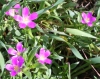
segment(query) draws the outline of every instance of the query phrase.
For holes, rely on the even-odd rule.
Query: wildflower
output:
[[[41,48],[39,54],[35,54],[36,58],[38,58],[39,63],[43,64],[48,63],[46,64],[51,64],[53,62],[48,58],[46,58],[50,55],[50,51],[48,50],[43,49],[45,48]]]
[[[86,24],[91,27],[92,27],[93,24],[92,23],[97,20],[96,19],[96,18],[92,16],[92,13],[91,12],[87,13],[87,14],[83,12],[82,14],[82,18],[81,22],[84,24]]]
[[[4,13],[7,15],[14,17],[17,12],[18,14],[18,9],[20,8],[20,4],[16,4],[13,8],[10,9],[6,12]]]
[[[16,15],[15,14],[14,19],[19,22],[19,27],[21,28],[25,28],[27,26],[30,28],[35,28],[36,24],[36,23],[31,20],[33,20],[37,19],[38,15],[36,12],[34,12],[30,14],[28,7],[24,7],[22,10],[22,16],[18,15]]]
[[[10,48],[9,47],[8,52],[10,55],[14,55],[15,57],[15,55],[20,56],[21,53],[25,51],[25,47],[24,49],[23,46],[21,42],[18,42],[16,46],[16,50],[12,48]]]
[[[21,70],[23,66],[24,62],[24,58],[20,56],[20,57],[15,56],[11,58],[11,64],[7,64],[5,68],[9,71],[10,71],[10,75],[12,76],[16,76],[20,71],[21,73]]]

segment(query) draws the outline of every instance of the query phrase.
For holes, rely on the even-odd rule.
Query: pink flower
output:
[[[17,12],[18,14],[18,9],[20,8],[20,4],[16,4],[13,8],[10,9],[6,12],[4,13],[7,15],[14,17]]]
[[[15,14],[14,19],[19,22],[19,27],[21,28],[25,28],[27,26],[30,28],[35,28],[36,24],[36,23],[31,20],[33,20],[37,19],[38,15],[36,12],[34,12],[30,14],[28,7],[24,7],[22,10],[22,16],[18,15],[16,15]]]
[[[9,48],[8,51],[9,54],[15,56],[15,55],[20,56],[20,54],[24,52],[25,51],[25,47],[24,49],[23,46],[21,42],[18,42],[16,46],[16,50],[12,48]]]
[[[45,48],[41,48],[39,54],[35,54],[36,58],[38,58],[39,63],[43,64],[48,63],[46,64],[51,64],[53,62],[48,58],[46,58],[50,55],[50,51],[48,50],[43,49]]]
[[[9,71],[10,71],[10,75],[12,76],[16,76],[21,70],[24,63],[24,58],[20,56],[21,57],[13,56],[11,59],[11,64],[7,64],[5,68]]]
[[[96,18],[92,16],[92,13],[91,12],[87,13],[87,14],[83,12],[82,14],[82,18],[81,22],[84,24],[86,24],[91,27],[92,27],[93,24],[92,23],[97,20],[96,19]]]

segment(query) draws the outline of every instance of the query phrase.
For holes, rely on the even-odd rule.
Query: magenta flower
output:
[[[5,68],[9,71],[10,71],[10,75],[12,76],[16,76],[21,70],[23,66],[24,62],[24,58],[20,56],[21,57],[13,56],[11,59],[11,64],[7,64]]]
[[[92,27],[93,24],[92,23],[97,20],[96,19],[96,18],[92,16],[92,13],[91,12],[87,13],[87,14],[83,12],[82,14],[82,18],[81,22],[84,24],[86,24],[91,27]]]
[[[14,14],[17,14],[20,7],[20,4],[16,4],[13,8],[9,9],[6,13],[5,11],[5,14],[13,17],[16,15]]]
[[[43,64],[48,63],[46,64],[51,64],[53,62],[48,58],[46,58],[50,55],[50,51],[48,50],[43,49],[45,48],[41,48],[39,54],[35,54],[36,58],[38,58],[39,63]]]
[[[36,23],[31,20],[33,20],[37,19],[38,15],[36,12],[34,12],[30,14],[28,7],[24,7],[22,10],[22,16],[18,15],[16,15],[15,14],[14,19],[19,22],[19,27],[21,28],[25,28],[27,26],[30,28],[35,28],[36,24]]]
[[[25,51],[25,47],[24,49],[23,46],[21,42],[18,42],[16,46],[16,50],[12,48],[9,48],[8,51],[9,54],[15,56],[15,55],[20,56],[20,54],[24,52]]]

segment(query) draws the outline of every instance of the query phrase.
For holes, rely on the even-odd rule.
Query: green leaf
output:
[[[40,4],[39,10],[43,9],[45,6],[45,1],[42,1]]]
[[[15,32],[16,36],[20,36],[21,35],[20,31],[16,29]]]
[[[73,18],[75,14],[76,13],[70,10],[68,10],[70,16]]]
[[[4,58],[1,53],[0,51],[0,67],[2,72],[0,73],[0,77],[1,76],[3,72],[5,67],[5,63]]]
[[[34,63],[32,66],[32,68],[37,68],[48,69],[46,66],[39,63]]]
[[[71,44],[67,42],[66,43],[68,44],[72,51],[75,56],[80,59],[84,59],[78,50]]]
[[[64,1],[65,0],[57,0],[57,1],[52,7],[56,6]]]
[[[54,18],[58,20],[60,20],[58,21],[62,23],[62,20],[57,16],[51,16],[51,15],[48,17]]]
[[[94,57],[96,58],[92,58],[88,59],[92,62],[90,63],[97,64],[95,63],[100,63],[99,59],[100,61],[100,57]]]
[[[76,35],[81,36],[93,38],[97,38],[96,37],[90,34],[80,30],[76,29],[66,28],[66,32]]]
[[[99,19],[100,17],[100,6],[97,13],[97,19]]]
[[[38,14],[42,14],[51,8],[51,6],[48,7],[41,10],[37,11]]]
[[[74,69],[79,63],[80,62],[76,62],[71,64],[71,69]]]
[[[57,59],[61,61],[64,57],[60,56],[57,54],[53,54],[52,58],[55,59]]]
[[[7,52],[7,50],[6,45],[0,40],[0,46],[5,48]]]
[[[46,34],[51,38],[56,39],[56,40],[65,42],[66,41],[62,38],[56,35],[52,34]]]
[[[81,15],[80,12],[76,11],[73,11],[78,15],[77,20],[80,24],[82,17],[81,19]]]
[[[37,54],[37,52],[40,47],[41,46],[36,46],[38,47],[34,47],[29,53],[28,59],[28,63],[29,65],[32,60],[35,54],[36,52]]]
[[[28,70],[29,71],[25,71],[24,74],[29,78],[27,79],[32,79],[32,76],[30,71]]]
[[[69,8],[77,6],[76,5],[76,3],[72,2],[68,3],[64,6],[68,8]]]
[[[2,4],[5,4],[7,2],[3,0],[0,0],[1,5]]]
[[[51,69],[47,69],[46,74],[44,77],[47,79],[50,79],[51,73]]]
[[[25,0],[28,2],[38,2],[45,1],[47,0]]]
[[[37,24],[36,26],[37,30],[43,33],[44,33],[44,32],[41,27]]]
[[[66,33],[54,30],[50,30],[50,28],[48,31],[55,33],[62,35],[68,36]]]
[[[36,12],[39,14],[42,14],[48,10],[56,6],[64,1],[65,0],[56,0],[58,1],[51,6],[45,8]]]

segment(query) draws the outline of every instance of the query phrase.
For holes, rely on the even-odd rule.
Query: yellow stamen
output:
[[[17,52],[17,54],[19,57],[21,53],[19,52]]]
[[[14,65],[14,69],[17,73],[19,71],[19,67],[16,65],[15,67]]]
[[[26,17],[24,17],[23,20],[24,23],[28,23],[29,21],[30,20]]]
[[[90,22],[90,19],[88,17],[85,19],[86,23]]]
[[[40,59],[41,60],[45,60],[46,58],[44,56],[40,56],[39,60]]]

